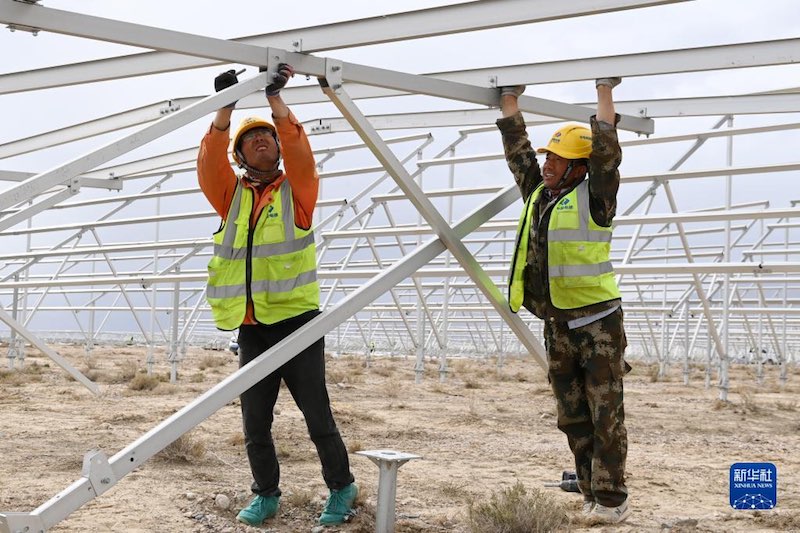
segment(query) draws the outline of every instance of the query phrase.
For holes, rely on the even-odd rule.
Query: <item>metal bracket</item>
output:
[[[343,82],[342,73],[343,64],[342,61],[330,58],[325,58],[325,79],[328,85],[333,91],[336,94],[340,94]]]
[[[169,99],[166,106],[159,109],[159,114],[163,115],[167,115],[174,112],[179,111],[181,108],[180,104],[176,103],[173,103],[173,100]]]
[[[310,133],[313,134],[330,133],[332,129],[330,122],[323,122],[321,118],[319,123],[310,127]]]
[[[498,80],[497,76],[489,76],[488,80],[489,82],[489,87],[493,88],[497,88],[498,86]]]
[[[292,39],[292,48],[294,52],[298,52],[298,53],[303,51],[303,40],[302,38]]]
[[[268,73],[267,82],[267,86],[272,82],[273,76],[277,71],[277,68],[280,63],[286,62],[286,51],[282,49],[278,48],[266,47],[266,59],[264,67],[265,67]]]
[[[99,450],[91,450],[85,454],[83,459],[82,476],[87,478],[97,496],[101,495],[115,485],[118,481],[108,461],[106,454]]]
[[[30,33],[35,37],[42,30],[39,28],[16,24],[10,24],[5,27],[11,32],[14,32],[18,30]],[[28,2],[23,2],[26,3]]]
[[[27,513],[15,513],[12,512],[0,514],[0,533],[45,533],[46,529],[43,520],[40,516]]]
[[[81,188],[80,177],[76,176],[71,179],[67,185],[67,187],[72,195],[78,194]]]

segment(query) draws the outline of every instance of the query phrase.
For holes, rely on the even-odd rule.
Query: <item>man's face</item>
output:
[[[574,165],[567,179],[559,186],[561,180],[569,165],[570,160],[562,157],[552,152],[547,152],[545,161],[542,170],[544,186],[549,189],[554,190],[566,187],[572,182],[574,178],[585,173],[585,167],[582,165]]]
[[[240,145],[240,149],[247,165],[262,171],[269,171],[274,168],[278,157],[278,148],[271,131],[267,128],[259,127],[247,131],[241,138]]]

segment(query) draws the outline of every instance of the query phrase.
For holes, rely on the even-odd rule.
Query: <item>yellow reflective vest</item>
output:
[[[248,299],[252,300],[256,320],[263,324],[272,324],[319,308],[319,288],[316,269],[316,254],[313,229],[304,230],[295,226],[293,197],[288,181],[284,180],[275,192],[273,202],[263,209],[251,232],[250,221],[254,199],[253,191],[238,184],[225,221],[214,235],[214,254],[208,265],[207,297],[217,328],[224,330],[237,329],[245,319]]]
[[[548,255],[547,259],[550,297],[554,307],[561,309],[574,309],[621,297],[610,260],[612,228],[597,225],[592,219],[589,204],[589,181],[585,180],[553,205],[547,230]],[[536,200],[545,186],[541,183],[527,200],[518,225],[517,245],[511,265],[509,288],[509,303],[512,311],[517,312],[522,304],[524,296],[524,285],[523,272],[527,261],[531,224]]]

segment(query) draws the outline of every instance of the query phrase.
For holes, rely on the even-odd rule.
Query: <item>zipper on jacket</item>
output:
[[[252,197],[251,208],[248,224],[247,246],[246,255],[246,309],[252,302],[252,292],[251,288],[252,274],[252,248],[254,236],[253,215],[253,211],[256,207],[255,194],[251,192]],[[255,309],[253,303],[253,316],[255,319]]]

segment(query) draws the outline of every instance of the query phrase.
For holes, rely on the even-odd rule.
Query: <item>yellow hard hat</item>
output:
[[[242,136],[249,131],[256,128],[268,128],[277,141],[277,132],[274,125],[259,117],[254,116],[252,117],[248,117],[242,120],[234,136],[232,144],[233,159],[238,165],[243,163],[240,159],[239,148],[239,144]]]
[[[575,124],[569,124],[559,129],[554,133],[546,147],[538,148],[535,152],[540,153],[552,152],[566,159],[581,159],[588,158],[592,151],[592,135],[590,130],[586,127]]]

